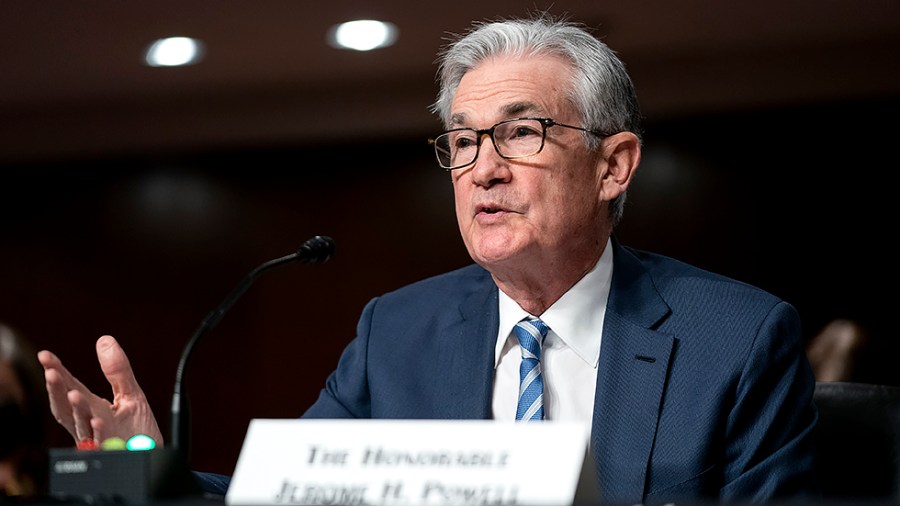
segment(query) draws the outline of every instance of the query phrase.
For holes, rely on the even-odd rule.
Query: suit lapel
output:
[[[643,498],[647,471],[654,440],[674,339],[651,329],[671,311],[661,298],[637,258],[614,241],[614,270],[610,295],[605,318],[600,354],[591,440],[591,448],[597,469],[602,495],[608,498]]]
[[[447,371],[443,387],[448,402],[442,409],[442,417],[450,419],[491,419],[491,403],[494,379],[494,353],[499,322],[497,288],[486,271],[476,290],[460,304],[458,317],[449,323],[439,336],[438,370]]]

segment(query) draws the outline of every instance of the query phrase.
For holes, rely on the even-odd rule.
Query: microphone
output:
[[[275,267],[298,260],[310,264],[319,264],[328,261],[334,253],[334,240],[327,236],[315,236],[307,240],[295,253],[268,261],[258,266],[245,277],[221,303],[205,317],[184,348],[177,369],[171,411],[171,445],[173,449],[180,452],[184,457],[185,461],[189,460],[189,440],[190,420],[189,405],[184,379],[185,366],[197,342],[217,325],[227,311],[250,286],[261,273]]]
[[[327,262],[334,252],[334,242],[329,236],[315,236],[304,243],[295,253],[263,263],[248,274],[219,306],[207,315],[184,348],[177,370],[171,413],[171,447],[142,451],[119,450],[92,451],[66,448],[49,450],[49,494],[66,502],[97,505],[108,504],[147,504],[158,499],[184,497],[202,493],[201,487],[189,468],[189,404],[183,378],[187,361],[196,343],[218,323],[226,312],[262,272],[295,260],[313,264]]]

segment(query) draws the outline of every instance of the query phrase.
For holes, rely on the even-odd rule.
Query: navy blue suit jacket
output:
[[[769,500],[815,494],[811,440],[816,414],[812,400],[815,381],[804,354],[798,314],[791,305],[760,289],[660,256],[621,246],[614,238],[612,283],[604,325],[596,385],[584,385],[596,389],[590,447],[603,500],[623,503],[669,501],[679,499],[734,501]],[[495,343],[499,326],[498,289],[487,271],[474,265],[409,285],[371,300],[363,311],[355,338],[347,347],[316,402],[302,416],[318,418],[491,419]]]

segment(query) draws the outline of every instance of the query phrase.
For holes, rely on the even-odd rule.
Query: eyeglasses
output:
[[[475,162],[479,153],[483,135],[489,136],[498,155],[506,159],[522,158],[538,154],[543,149],[547,128],[554,126],[559,126],[584,131],[600,137],[606,137],[610,134],[556,122],[549,118],[516,118],[502,121],[487,129],[458,128],[449,130],[428,141],[434,145],[437,159],[441,167],[446,170],[453,170],[465,167]]]

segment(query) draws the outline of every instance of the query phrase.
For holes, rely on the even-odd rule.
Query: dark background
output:
[[[443,30],[460,30],[480,12],[451,10],[443,17],[386,1],[384,18],[421,20],[397,48],[384,50],[375,66],[321,48],[319,24],[358,16],[345,6],[294,13],[288,3],[234,4],[220,10],[198,1],[167,15],[36,3],[34,8],[2,6],[4,37],[27,34],[0,89],[0,319],[59,356],[91,388],[104,397],[110,391],[97,366],[93,345],[99,335],[112,334],[122,343],[166,434],[176,365],[185,342],[203,319],[255,265],[291,252],[312,235],[331,235],[337,244],[335,257],[324,265],[293,264],[264,274],[197,348],[185,376],[193,396],[193,468],[231,473],[250,418],[298,416],[314,399],[354,331],[361,308],[372,296],[470,262],[456,228],[449,175],[437,168],[426,139],[440,127],[426,111],[435,91],[432,60]],[[865,367],[865,380],[900,384],[900,375],[891,364],[898,347],[891,328],[894,194],[900,84],[897,3],[812,3],[790,8],[768,1],[733,12],[710,11],[691,1],[681,8],[556,3],[606,28],[606,38],[631,68],[646,115],[644,160],[631,188],[619,238],[628,245],[663,253],[762,287],[798,307],[808,339],[836,317],[863,323],[875,339],[879,359]],[[210,52],[207,71],[196,65],[157,81],[145,68],[116,68],[137,46],[131,32],[160,34],[167,19],[213,38],[219,28],[236,39],[289,32],[310,39],[266,59],[252,46],[232,59],[259,63],[240,74]],[[67,433],[50,423],[53,446],[71,445]],[[89,42],[104,38],[118,42],[106,50]],[[21,54],[32,50],[40,60],[27,64]],[[110,67],[76,66],[105,59]]]

